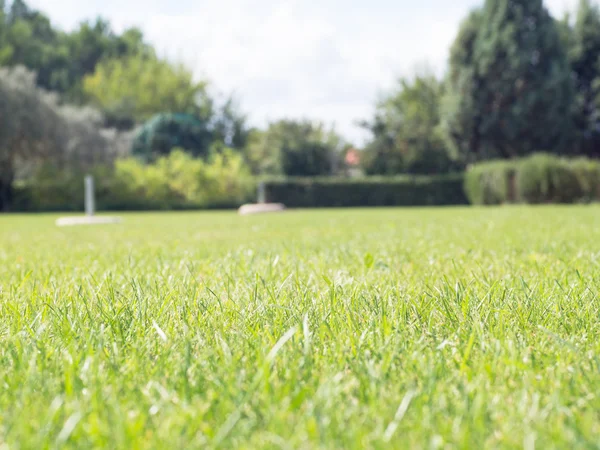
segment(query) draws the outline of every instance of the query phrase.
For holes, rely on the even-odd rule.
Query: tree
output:
[[[395,174],[403,172],[412,173],[441,173],[449,171],[451,167],[451,161],[439,131],[440,111],[440,100],[442,93],[442,85],[434,75],[428,72],[418,75],[413,79],[400,79],[398,89],[377,104],[374,121],[365,124],[373,136],[371,141],[367,144],[363,161],[363,167],[368,174]]]
[[[122,132],[104,127],[105,120],[102,114],[97,110],[89,106],[76,106],[67,104],[60,107],[60,114],[64,131],[62,145],[62,168],[78,175],[99,166],[109,166],[119,157],[128,156],[132,145],[133,132]]]
[[[597,5],[593,5],[589,0],[580,0],[575,21],[568,36],[569,56],[577,90],[577,97],[576,126],[582,153],[592,156],[600,157],[600,9]]]
[[[116,36],[115,47],[115,57],[124,57],[130,55],[136,55],[155,56],[155,50],[150,44],[146,43],[143,33],[139,28],[133,27],[134,28],[129,28],[124,31],[121,36]]]
[[[129,135],[103,128],[104,119],[98,112],[88,107],[82,108],[61,104],[57,95],[48,92],[36,86],[36,74],[21,66],[11,68],[0,68],[0,148],[0,210],[9,209],[12,199],[13,182],[18,178],[22,179],[39,174],[41,169],[50,169],[54,173],[72,173],[79,174],[98,165],[110,165],[116,157],[124,155],[124,149],[129,147]]]
[[[474,159],[483,152],[480,147],[482,142],[481,127],[482,117],[476,105],[482,83],[481,78],[477,72],[474,58],[475,46],[481,21],[481,10],[475,10],[462,22],[458,35],[451,48],[447,83],[441,106],[441,127],[447,144],[451,152],[455,155],[463,156],[463,159]]]
[[[211,128],[213,135],[213,139],[218,142],[227,147],[238,150],[242,150],[247,144],[250,132],[246,125],[246,116],[240,112],[239,108],[233,97],[228,97],[221,106],[211,107]],[[211,101],[211,105],[215,101]]]
[[[6,42],[11,56],[5,59],[4,63],[11,66],[22,65],[37,73],[37,84],[46,89],[61,90],[66,83],[66,68],[69,62],[68,50],[65,45],[64,34],[54,29],[47,16],[30,8],[23,1],[14,1],[9,11],[7,18]]]
[[[19,164],[25,161],[32,162],[55,155],[61,150],[61,135],[62,131],[60,115],[57,111],[57,105],[56,98],[37,88],[35,82],[35,75],[21,67],[13,69],[0,68],[0,136],[0,209],[7,210],[12,200],[12,184],[16,177]]]
[[[255,174],[280,174],[290,176],[305,176],[328,175],[335,171],[339,164],[339,156],[345,145],[344,141],[332,130],[326,130],[323,124],[306,121],[283,120],[270,124],[266,131],[255,130],[251,132],[246,150],[246,159]]]
[[[276,135],[267,131],[256,128],[254,128],[249,131],[244,153],[246,161],[254,175],[281,175],[283,172],[281,162],[281,158],[278,139]]]
[[[143,122],[158,113],[176,113],[191,114],[207,120],[210,110],[210,105],[206,91],[206,83],[194,81],[192,73],[181,65],[174,65],[153,56],[137,55],[134,56],[104,61],[98,64],[94,73],[84,78],[83,84],[85,93],[105,112],[110,116],[121,120],[126,116],[137,122]]]
[[[451,51],[446,95],[443,102],[442,123],[444,133],[451,149],[461,154],[468,160],[499,157],[508,158],[539,151],[565,152],[569,147],[573,134],[572,109],[574,93],[568,61],[557,25],[543,5],[542,0],[486,0],[482,9],[471,14],[463,24]]]
[[[209,129],[207,122],[202,120],[195,116],[187,114],[158,114],[148,121],[138,130],[133,141],[132,148],[133,155],[147,162],[153,161],[162,156],[168,155],[173,149],[178,148],[183,150],[195,157],[208,157],[213,139],[213,135]]]
[[[10,59],[12,55],[12,48],[8,41],[8,35],[9,27],[5,10],[6,6],[4,0],[0,0],[0,66],[6,64]]]
[[[6,11],[4,0],[0,0],[0,65],[22,65],[37,73],[37,84],[45,89],[58,92],[69,100],[74,100],[81,104],[86,100],[82,90],[83,77],[94,72],[97,64],[101,61],[113,58],[120,58],[133,55],[154,55],[152,47],[145,43],[143,35],[139,29],[133,28],[125,30],[120,36],[113,31],[109,22],[101,18],[91,21],[81,23],[77,29],[70,33],[66,33],[54,27],[46,15],[31,8],[23,0],[14,0]]]
[[[367,175],[396,174],[404,172],[404,162],[402,153],[396,147],[394,136],[390,133],[383,117],[377,114],[371,123],[362,123],[362,126],[368,129],[372,135],[372,139],[367,144],[360,162],[363,170]]]
[[[28,19],[34,12],[29,7],[23,0],[13,0],[9,9],[8,19],[10,23],[14,23],[18,20]]]
[[[126,29],[120,36],[113,31],[109,22],[101,18],[97,18],[94,22],[88,21],[81,23],[78,29],[69,34],[66,38],[69,58],[68,71],[68,82],[70,86],[68,90],[61,90],[61,92],[68,91],[70,98],[80,102],[87,100],[83,90],[83,81],[85,77],[94,73],[98,64],[103,61],[134,56],[150,57],[154,56],[154,50],[144,40],[143,32],[136,28]]]

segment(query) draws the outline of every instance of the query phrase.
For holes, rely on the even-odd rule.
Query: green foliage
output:
[[[276,138],[275,133],[254,128],[250,130],[244,151],[245,158],[254,175],[282,175],[281,159]]]
[[[401,79],[397,91],[390,94],[378,104],[373,122],[364,124],[373,135],[365,150],[363,160],[363,168],[367,174],[380,175],[392,175],[400,173],[427,174],[445,173],[451,171],[454,165],[439,132],[440,112],[440,100],[442,93],[442,86],[434,75],[428,73],[415,76],[414,80]]]
[[[7,16],[5,10],[5,5],[4,0],[0,0],[0,66],[7,64],[12,56],[12,48],[9,43],[8,39],[9,25],[7,20]]]
[[[518,165],[515,180],[519,200],[530,204],[545,203],[571,203],[581,201],[584,197],[584,192],[576,173],[572,169],[568,161],[563,159],[544,154],[537,154],[523,160]]]
[[[447,87],[442,116],[443,128],[447,140],[454,151],[461,153],[465,160],[476,160],[513,157],[529,154],[541,148],[556,152],[568,150],[573,136],[572,118],[574,95],[570,68],[557,25],[544,6],[542,0],[487,0],[482,9],[471,14],[463,24],[451,51]]]
[[[12,185],[16,177],[19,164],[24,161],[30,164],[35,164],[42,160],[46,160],[57,156],[62,150],[62,122],[55,98],[36,87],[33,74],[20,67],[15,69],[0,68],[0,210],[5,210],[9,208],[12,200]]]
[[[568,28],[568,35],[569,57],[577,88],[576,115],[575,113],[577,131],[582,153],[596,157],[600,156],[600,7],[589,0],[580,0],[574,24]]]
[[[370,129],[373,136],[370,142],[368,142],[362,154],[360,164],[366,175],[374,175],[389,174],[387,175],[399,174],[405,171],[404,161],[402,153],[396,148],[393,138],[386,133],[386,126],[377,116],[374,121],[367,125]]]
[[[222,208],[235,208],[252,199],[255,194],[255,186],[240,154],[230,149],[211,155],[208,161],[193,158],[183,150],[177,149],[168,155],[158,158],[154,164],[144,164],[133,158],[118,159],[115,163],[115,167],[97,166],[92,172],[96,180],[96,202],[99,210],[156,210]],[[83,174],[72,172],[58,173],[46,170],[27,182],[18,183],[16,187],[14,211],[83,211]]]
[[[0,3],[0,65],[16,66],[21,65],[36,73],[38,86],[59,93],[62,100],[77,104],[91,103],[100,108],[105,116],[106,126],[127,130],[157,114],[166,112],[194,114],[211,123],[216,140],[221,140],[225,146],[240,149],[244,147],[246,138],[245,119],[236,108],[232,99],[227,99],[222,105],[218,105],[206,94],[206,82],[195,82],[188,68],[157,58],[154,48],[145,41],[143,33],[138,28],[129,28],[118,34],[112,28],[109,22],[99,17],[92,21],[84,21],[74,30],[67,33],[53,26],[47,16],[33,9],[21,1],[13,1],[7,11]]]
[[[7,32],[3,50],[11,56],[4,59],[4,64],[15,66],[22,65],[33,71],[37,74],[37,82],[39,86],[47,89],[64,88],[63,83],[68,80],[64,79],[68,53],[63,33],[53,28],[47,16],[30,8],[23,1],[13,1],[6,19]]]
[[[83,22],[72,32],[66,33],[53,26],[46,15],[28,6],[25,2],[20,0],[11,2],[8,13],[4,13],[3,1],[0,5],[0,65],[24,66],[37,74],[37,84],[42,88],[58,92],[68,99],[80,103],[86,99],[82,91],[82,81],[85,76],[94,72],[97,64],[102,60],[136,54],[153,55],[153,49],[144,41],[143,34],[137,29],[127,29],[120,35],[114,32],[108,22],[100,18]]]
[[[60,92],[64,92],[68,100],[79,102],[86,102],[90,100],[84,91],[83,86],[84,78],[94,73],[98,64],[102,61],[118,58],[124,58],[138,55],[151,57],[154,53],[154,49],[144,41],[143,33],[137,28],[126,29],[122,34],[116,34],[112,29],[109,22],[99,18],[94,21],[88,21],[81,23],[79,27],[65,37],[67,53],[64,82],[65,86],[58,86],[54,88]],[[129,129],[132,125],[130,116],[125,115],[123,111],[114,111],[106,110],[108,121],[107,126],[118,126]]]
[[[478,164],[469,169],[465,176],[465,191],[470,202],[477,205],[494,205],[506,203],[528,203],[532,204],[547,203],[572,203],[588,201],[600,201],[600,162],[583,158],[568,159],[549,154],[535,154],[526,158],[504,161],[496,161]]]
[[[71,170],[79,173],[99,164],[109,164],[117,157],[124,153],[124,147],[128,147],[129,135],[103,128],[103,118],[98,112],[89,107],[83,108],[60,104],[57,96],[49,93],[36,86],[34,74],[21,66],[13,68],[0,68],[0,149],[0,209],[8,209],[12,201],[12,184],[21,179],[38,176],[40,168],[50,167],[60,172]]]
[[[462,22],[457,36],[450,50],[449,67],[444,95],[441,101],[441,109],[440,113],[441,127],[445,141],[449,149],[453,154],[461,156],[464,161],[475,160],[477,154],[482,160],[481,135],[481,126],[482,116],[479,108],[477,94],[480,90],[482,82],[477,73],[477,67],[474,60],[475,47],[481,22],[481,11],[476,9]]]
[[[151,161],[161,156],[169,154],[175,148],[181,148],[196,157],[207,157],[212,143],[213,136],[206,122],[192,115],[186,114],[159,114],[147,121],[136,133],[132,146],[132,154],[146,161]]]
[[[463,175],[446,175],[444,176],[409,176],[387,177],[371,177],[352,179],[331,177],[327,178],[292,178],[280,180],[275,179],[266,181],[265,186],[267,201],[284,203],[287,207],[340,207],[395,206],[426,206],[459,205],[467,203],[463,188]]]
[[[581,189],[583,193],[583,201],[600,201],[600,163],[598,160],[581,157],[570,161],[570,168],[575,174],[578,180]]]
[[[211,120],[210,129],[212,133],[212,138],[215,144],[233,148],[240,151],[244,149],[248,142],[250,131],[247,127],[247,117],[241,112],[239,107],[234,98],[228,96],[223,103],[216,106],[214,100],[211,100]]]
[[[468,169],[465,175],[465,193],[471,204],[478,205],[496,205],[515,200],[514,183],[514,178],[515,174],[514,165],[506,161],[491,161],[474,165]]]
[[[25,181],[17,181],[14,186],[14,197],[11,206],[11,210],[17,212],[47,212],[70,211],[84,211],[83,186],[83,175],[79,176],[70,171],[60,171],[51,166],[45,166],[36,172],[35,177]],[[100,173],[98,167],[95,172]]]
[[[195,115],[207,119],[209,112],[209,103],[206,91],[206,83],[194,81],[192,73],[182,65],[174,65],[169,62],[153,56],[135,55],[125,58],[105,60],[97,65],[94,73],[85,77],[83,83],[85,93],[104,110],[116,115],[127,113],[136,121],[144,121],[159,113],[182,113]]]
[[[339,165],[339,156],[345,145],[342,139],[333,130],[326,130],[323,124],[306,121],[283,120],[270,124],[266,131],[255,131],[250,135],[245,152],[247,161],[255,174],[298,176],[315,176],[332,174]]]
[[[113,199],[106,198],[104,207],[108,209],[141,209],[224,208],[238,207],[254,194],[254,185],[241,156],[232,150],[212,155],[208,161],[193,158],[181,149],[177,149],[168,156],[159,158],[154,164],[144,165],[134,159],[118,160],[115,167]]]

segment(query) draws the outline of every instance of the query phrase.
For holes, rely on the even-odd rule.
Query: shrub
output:
[[[471,204],[480,205],[497,205],[515,200],[514,184],[515,170],[511,162],[503,161],[495,161],[476,165],[470,168],[465,175],[465,193]]]
[[[276,180],[272,179],[265,182],[266,199],[270,202],[280,202],[289,207],[355,207],[378,206],[416,206],[457,205],[468,204],[463,189],[463,175],[448,175],[446,176],[436,176],[368,177],[355,179],[339,178],[293,178]]]
[[[516,186],[518,198],[521,202],[534,204],[539,203],[573,203],[583,199],[583,189],[574,171],[567,160],[554,156],[543,154],[537,154],[517,162],[516,175]]]
[[[600,163],[586,158],[568,159],[542,153],[538,153],[526,158],[507,161],[495,161],[475,165],[467,173],[465,177],[465,190],[469,199],[472,204],[491,205],[506,203],[528,203],[532,204],[549,203],[572,203],[584,201],[600,200]]]
[[[83,210],[84,206],[83,185],[83,176],[75,176],[72,172],[59,170],[52,166],[46,165],[36,171],[34,178],[35,182],[17,182],[14,187],[15,195],[13,200],[12,209],[15,211],[70,211]]]
[[[181,150],[175,150],[168,156],[159,158],[155,164],[145,165],[134,159],[119,160],[116,165],[113,183],[115,188],[111,199],[105,199],[105,209],[182,209],[205,208],[228,208],[237,207],[246,201],[253,195],[254,187],[247,168],[239,154],[228,149],[220,153],[214,154],[206,161],[195,159]]]
[[[153,164],[146,165],[133,158],[117,160],[113,169],[99,168],[95,170],[95,183],[96,203],[99,210],[146,210],[234,208],[251,199],[255,193],[254,184],[240,155],[228,150],[211,156],[208,161],[197,160],[180,150],[175,150],[168,156],[160,158]],[[14,209],[21,211],[83,211],[83,174],[67,176],[55,176],[53,180],[46,176],[37,176],[33,182],[19,184],[16,188]]]
[[[571,167],[577,178],[583,192],[583,197],[584,201],[591,201],[600,199],[600,165],[597,161],[581,157],[583,158],[578,158],[571,161]]]

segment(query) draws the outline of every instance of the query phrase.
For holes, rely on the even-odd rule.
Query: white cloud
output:
[[[108,18],[119,29],[133,25],[139,25],[162,53],[183,60],[193,68],[198,76],[207,77],[222,91],[237,93],[243,107],[250,115],[252,122],[259,125],[282,116],[317,118],[336,125],[349,138],[359,141],[365,136],[353,123],[356,119],[369,117],[378,92],[389,87],[397,76],[408,73],[419,63],[428,62],[439,71],[445,66],[448,48],[456,33],[460,21],[471,8],[480,4],[478,0],[422,0],[416,4],[411,0],[372,0],[368,3],[355,0],[263,0],[259,2],[248,0],[183,0],[170,4],[161,0],[31,0],[32,4],[49,13],[52,19],[69,28],[82,19],[102,15]],[[547,0],[547,4],[554,14],[561,14],[568,8],[573,8],[577,0]]]

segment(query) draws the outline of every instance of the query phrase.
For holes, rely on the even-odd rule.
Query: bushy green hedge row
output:
[[[235,208],[248,201],[255,199],[256,187],[240,155],[227,153],[215,155],[208,161],[193,158],[181,151],[175,151],[167,157],[159,158],[154,164],[146,165],[135,159],[118,160],[115,167],[98,169],[94,172],[96,204],[98,210],[161,210]],[[47,173],[42,173],[31,182],[18,184],[14,189],[12,211],[84,211],[83,175],[66,175]]]
[[[212,177],[201,176],[205,171],[193,167],[196,160],[179,159],[175,156],[148,167],[132,160],[121,162],[112,174],[96,173],[96,202],[98,210],[158,210],[236,208],[244,203],[256,201],[257,183],[238,171],[229,169],[215,172]],[[415,206],[460,205],[468,204],[463,189],[463,175],[430,177],[371,177],[355,179],[341,178],[302,178],[265,180],[266,200],[270,202],[280,202],[291,208],[393,206]],[[34,183],[16,186],[13,211],[83,211],[83,181],[82,176],[68,179],[38,180]],[[229,178],[223,173],[238,174]]]
[[[583,158],[569,159],[541,153],[526,158],[504,161],[499,161],[477,164],[470,168],[465,175],[465,191],[470,203],[477,205],[494,205],[508,203],[527,203],[531,204],[552,203],[572,203],[596,201],[600,200],[600,162]]]
[[[280,202],[291,208],[304,207],[355,207],[378,206],[410,206],[459,205],[468,204],[463,187],[463,175],[434,176],[370,177],[352,179],[344,178],[293,178],[277,180],[269,180],[265,182],[266,200],[270,202]]]
[[[474,204],[479,205],[494,205],[508,203],[567,203],[600,201],[600,162],[583,158],[569,159],[543,154],[538,154],[527,158],[478,164],[470,168],[464,175],[343,178],[293,178],[264,180],[267,202],[280,202],[291,208],[394,206],[434,206]],[[114,168],[97,170],[95,174],[96,186],[96,202],[99,210],[158,210],[236,208],[242,204],[256,200],[256,180],[252,179],[241,157],[236,154],[216,154],[208,161],[193,158],[182,152],[176,151],[167,157],[160,158],[153,164],[145,165],[134,159],[119,160]],[[66,176],[54,173],[42,173],[33,182],[15,186],[12,211],[83,211],[83,176]]]

